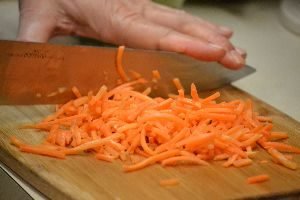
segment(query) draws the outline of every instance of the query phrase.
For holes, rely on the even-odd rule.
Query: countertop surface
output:
[[[300,36],[290,32],[284,28],[280,21],[279,1],[231,1],[227,1],[220,3],[222,1],[213,1],[216,3],[204,3],[200,1],[194,1],[186,3],[183,9],[190,13],[219,24],[231,27],[235,31],[232,40],[234,44],[247,50],[248,56],[246,63],[256,68],[257,72],[232,84],[237,87],[255,96],[297,120],[300,121],[300,64],[299,60],[300,54]],[[18,8],[17,1],[0,1],[0,39],[15,39],[17,31],[18,21]],[[8,173],[35,199],[39,199],[43,198],[40,194],[21,180],[0,163],[1,167]],[[77,38],[59,38],[51,41],[57,43],[68,43],[74,44],[78,43]],[[3,182],[1,178],[0,183],[0,187],[5,187],[8,182]]]

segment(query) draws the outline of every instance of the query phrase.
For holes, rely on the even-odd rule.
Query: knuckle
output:
[[[167,44],[165,43],[167,42],[169,38],[171,38],[175,35],[175,31],[171,29],[169,30],[167,30],[160,38],[156,44],[154,48],[154,49],[159,50],[165,49]]]
[[[217,43],[218,44],[224,47],[228,50],[233,48],[232,45],[226,37],[220,36],[219,37],[218,35],[214,37],[211,42]]]
[[[197,24],[192,22],[190,23],[181,23],[180,28],[183,32],[185,32],[189,33],[194,31],[196,29],[194,28],[200,25]]]
[[[133,26],[141,20],[141,16],[139,12],[133,9],[127,8],[129,7],[124,4],[120,4],[120,5],[115,8],[117,9],[113,12],[117,14],[113,16],[111,24],[112,24],[112,31],[114,35],[112,36],[115,43],[120,44],[124,44],[125,46],[128,42],[127,41],[128,35]]]

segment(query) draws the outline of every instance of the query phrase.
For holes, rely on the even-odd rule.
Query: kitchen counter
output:
[[[261,99],[295,119],[300,121],[300,106],[299,102],[300,98],[300,64],[299,60],[300,50],[300,36],[287,31],[282,25],[279,20],[279,1],[234,1],[234,3],[209,3],[199,3],[199,1],[188,2],[184,7],[186,11],[213,22],[231,27],[235,32],[232,40],[234,44],[247,50],[248,54],[247,63],[257,69],[257,72],[232,84],[237,87]],[[16,37],[18,18],[18,10],[17,1],[0,1],[0,39],[13,39]],[[12,173],[4,166],[0,164],[34,199],[39,199],[43,198],[42,196]],[[67,37],[51,40],[55,43],[70,43],[75,44],[79,42],[76,38]],[[4,187],[8,185],[7,179],[0,179],[0,188]],[[5,197],[0,195],[0,199]]]

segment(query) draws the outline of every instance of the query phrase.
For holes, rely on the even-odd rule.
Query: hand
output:
[[[229,28],[215,25],[202,19],[192,16],[182,11],[155,4],[148,0],[51,0],[37,1],[35,0],[20,0],[20,22],[19,27],[18,40],[38,42],[47,42],[49,39],[58,35],[75,35],[92,38],[117,45],[123,45],[134,48],[153,49],[178,52],[191,56],[200,60],[209,61],[216,61],[231,69],[237,69],[243,66],[245,62],[245,51],[234,47],[229,40],[233,32]]]

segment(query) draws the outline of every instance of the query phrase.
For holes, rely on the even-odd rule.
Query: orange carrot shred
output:
[[[178,91],[179,90],[183,90],[184,89],[179,79],[178,78],[174,78],[173,81],[174,84]]]
[[[58,151],[51,149],[43,148],[39,147],[35,147],[27,145],[21,145],[20,147],[20,151],[26,152],[28,153],[37,154],[41,155],[48,156],[56,158],[63,159],[65,158],[65,156],[64,152]]]
[[[261,175],[252,176],[247,178],[247,183],[250,184],[255,184],[264,182],[269,180],[270,179],[269,175],[265,174],[261,174]]]
[[[125,172],[128,172],[140,169],[145,167],[149,165],[151,165],[157,162],[173,156],[179,155],[180,151],[178,150],[171,150],[155,155],[154,155],[138,163],[137,164],[124,166],[123,168]]]
[[[118,49],[116,60],[116,67],[118,68],[116,68],[119,75],[122,81],[125,82],[129,81],[129,79],[126,74],[122,64],[122,60],[125,48],[125,46],[120,46]]]
[[[133,79],[137,80],[141,78],[143,76],[141,74],[135,71],[131,70],[129,71]]]
[[[111,156],[99,153],[100,154],[96,154],[95,158],[96,156],[96,159],[105,161],[109,162],[113,162],[114,158]]]
[[[248,158],[244,159],[240,159],[233,162],[233,165],[236,167],[243,167],[251,164],[252,162],[252,160]]]
[[[152,72],[153,80],[157,80],[156,81],[160,79],[161,77],[161,76],[158,70],[153,70]]]
[[[81,97],[82,96],[79,90],[76,86],[73,86],[72,89],[72,91],[77,98]]]
[[[10,139],[10,143],[15,146],[19,148],[23,145],[24,145],[24,143],[14,136],[11,136]]]
[[[179,180],[176,178],[169,178],[171,179],[166,179],[160,180],[159,185],[160,183],[160,185],[165,187],[166,186],[171,186],[178,185],[179,184]]]

